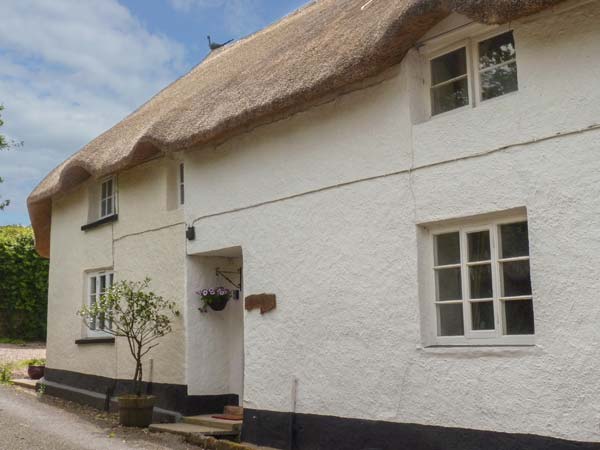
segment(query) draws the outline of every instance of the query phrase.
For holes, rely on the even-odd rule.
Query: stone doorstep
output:
[[[212,417],[212,415],[199,415],[195,416],[187,416],[182,419],[184,423],[206,426],[210,427],[219,428],[231,431],[240,432],[242,427],[243,421],[241,420],[232,420],[220,419]]]
[[[181,423],[159,424],[150,424],[149,430],[155,432],[165,432],[185,436],[200,434],[205,436],[220,437],[228,437],[237,438],[239,435],[239,431],[226,430],[222,428],[179,422]]]
[[[243,407],[241,406],[235,406],[229,405],[224,407],[224,414],[233,415],[243,416]]]
[[[205,450],[279,450],[277,449],[262,447],[258,447],[254,445],[243,443],[237,443],[229,441],[216,439],[212,437],[209,437],[198,434],[193,434],[186,436],[185,440],[190,443],[199,446]]]
[[[12,383],[16,386],[27,389],[36,390],[36,388],[38,380],[26,379],[14,379],[13,378]]]

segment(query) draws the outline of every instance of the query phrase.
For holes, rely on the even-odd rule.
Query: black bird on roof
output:
[[[233,39],[231,39],[228,41],[222,44],[218,43],[212,41],[210,35],[207,36],[210,50],[212,51],[222,47],[233,41]]]

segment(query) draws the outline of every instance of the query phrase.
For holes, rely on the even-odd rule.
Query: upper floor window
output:
[[[112,177],[107,179],[101,183],[100,210],[100,219],[110,216],[114,215],[116,212],[116,186],[115,179],[116,178]]]
[[[452,227],[432,232],[433,265],[430,269],[432,288],[428,292],[430,304],[434,305],[435,319],[430,322],[436,326],[437,343],[459,344],[464,343],[499,344],[508,343],[523,344],[530,343],[535,330],[529,256],[528,225],[526,219],[512,219]]]
[[[435,115],[465,106],[477,104],[486,100],[518,90],[516,51],[514,39],[512,30],[483,40],[473,42],[469,41],[450,51],[430,59],[430,76],[431,116]]]
[[[180,163],[179,166],[179,177],[178,181],[179,197],[179,205],[183,205],[185,201],[184,179],[184,163]]]
[[[106,270],[106,271],[93,272],[88,274],[88,294],[87,303],[92,307],[100,298],[113,285],[114,279],[114,272]],[[102,316],[91,319],[88,325],[90,335],[104,335],[107,328],[111,330],[112,326],[108,318]]]

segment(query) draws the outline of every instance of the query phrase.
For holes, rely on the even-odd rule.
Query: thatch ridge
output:
[[[405,54],[426,31],[454,11],[480,22],[490,24],[503,23],[547,8],[563,0],[374,0],[366,7],[367,0],[315,0],[269,27],[217,51],[155,96],[122,121],[93,140],[51,172],[28,197],[29,213],[35,233],[38,253],[49,257],[51,201],[53,196],[73,188],[88,177],[98,178],[134,166],[156,154],[179,151],[224,140],[243,131],[252,125],[268,123],[309,107],[323,98],[345,90],[401,62]]]

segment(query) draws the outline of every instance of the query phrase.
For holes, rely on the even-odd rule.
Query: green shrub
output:
[[[26,343],[26,341],[19,339],[9,338],[1,337],[0,340],[0,344],[7,344],[22,345]]]
[[[0,384],[12,384],[12,366],[8,364],[1,366],[0,367]]]
[[[33,234],[31,227],[12,226],[0,227],[0,335],[8,338],[30,340],[45,340],[46,336],[48,262],[35,252]]]
[[[46,360],[44,359],[37,359],[33,358],[35,359],[31,359],[23,361],[23,364],[26,366],[45,366],[46,362]]]

